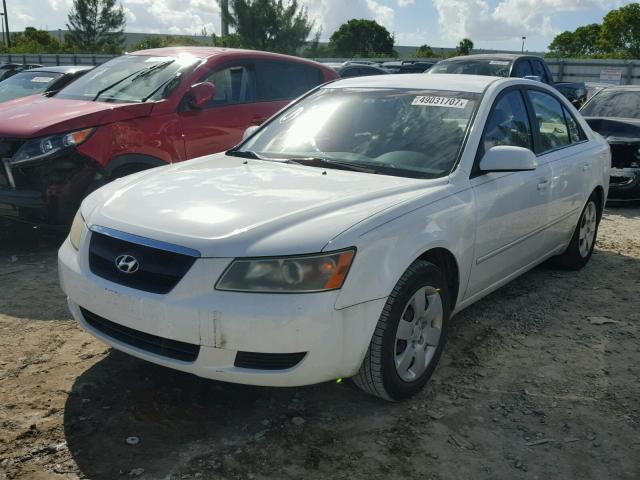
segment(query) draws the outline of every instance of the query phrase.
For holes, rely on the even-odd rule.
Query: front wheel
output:
[[[571,240],[566,250],[560,255],[554,258],[554,263],[559,267],[573,270],[577,270],[583,267],[587,264],[593,253],[596,240],[599,223],[599,215],[596,195],[592,194],[585,206],[583,210],[576,226]]]
[[[359,371],[353,379],[356,385],[369,394],[393,401],[405,399],[419,392],[424,386],[432,374],[438,362],[445,344],[450,313],[449,292],[444,274],[436,265],[419,259],[411,265],[399,280],[389,297],[377,324],[373,337]]]

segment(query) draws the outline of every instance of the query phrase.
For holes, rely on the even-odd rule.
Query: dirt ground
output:
[[[155,366],[112,350],[79,329],[71,318],[57,284],[56,251],[59,236],[13,228],[0,230],[0,479],[367,479],[640,479],[640,207],[609,209],[604,216],[596,251],[589,265],[580,272],[562,272],[543,265],[459,314],[452,323],[450,342],[431,382],[421,394],[407,402],[391,404],[366,396],[347,381],[293,389],[256,388],[214,382]],[[140,442],[130,446],[125,440],[134,435]]]

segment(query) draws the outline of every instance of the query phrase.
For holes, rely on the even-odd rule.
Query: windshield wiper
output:
[[[135,74],[131,80],[132,82],[149,75],[152,73],[162,69],[175,62],[175,60],[173,59],[167,61],[156,64],[145,69]]]
[[[111,89],[115,87],[126,80],[132,77],[132,81],[147,75],[151,72],[155,71],[160,68],[163,68],[170,64],[176,60],[169,60],[138,71],[134,72],[115,82],[97,92],[97,94],[93,97],[92,101],[96,101],[102,94]]]
[[[237,150],[230,150],[226,152],[226,155],[239,157],[244,158],[255,159],[264,160],[264,158],[252,151],[247,150],[243,151]]]
[[[307,165],[319,167],[335,168],[367,173],[377,173],[376,169],[361,166],[356,163],[336,160],[320,157],[304,157],[302,158],[287,158],[284,163],[293,163],[303,165]]]

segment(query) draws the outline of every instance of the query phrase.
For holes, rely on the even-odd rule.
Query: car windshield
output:
[[[488,76],[505,77],[509,77],[511,63],[509,60],[489,59],[467,59],[461,60],[442,61],[434,65],[429,71],[430,74],[464,74]]]
[[[111,60],[97,67],[59,92],[55,98],[109,102],[143,102],[149,100],[158,100],[166,97],[177,86],[186,70],[196,64],[199,59],[189,55],[175,57],[157,56],[125,55]]]
[[[454,167],[479,96],[478,94],[456,91],[397,89],[323,88],[287,109],[244,144],[237,152],[253,152],[257,156],[269,159],[318,159],[342,165],[352,165],[372,172],[419,178],[434,178],[448,175]]]
[[[606,89],[594,96],[581,110],[582,116],[599,117],[640,118],[640,91],[613,89]]]
[[[1,82],[0,83],[0,102],[4,102],[9,100],[26,96],[38,94],[47,91],[50,86],[63,75],[61,73],[57,73],[38,71],[26,71],[17,74]]]

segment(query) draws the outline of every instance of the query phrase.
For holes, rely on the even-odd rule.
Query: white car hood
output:
[[[137,235],[196,249],[205,257],[228,257],[294,254],[318,252],[342,232],[384,210],[435,190],[444,190],[448,179],[428,180],[396,177],[239,158],[216,154],[170,166],[158,168],[118,180],[93,193],[83,203],[82,212],[89,226],[98,225]]]

